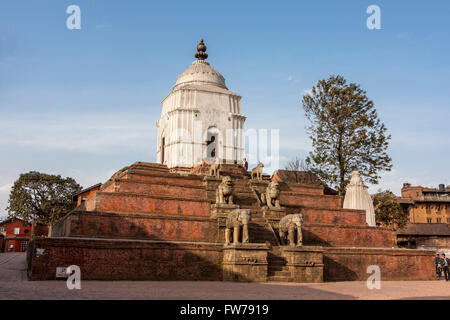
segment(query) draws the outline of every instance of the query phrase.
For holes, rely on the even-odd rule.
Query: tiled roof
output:
[[[397,197],[398,202],[401,204],[414,204],[414,201],[412,199],[403,197]]]
[[[443,223],[410,223],[403,228],[398,231],[397,234],[402,235],[421,235],[426,236],[424,235],[435,236],[450,236],[450,229],[447,224]]]
[[[330,188],[317,177],[314,173],[306,171],[301,171],[283,170],[279,169],[273,174],[276,175],[284,182],[297,183],[314,185],[323,186],[324,188],[324,194],[335,195],[338,193],[334,189]]]

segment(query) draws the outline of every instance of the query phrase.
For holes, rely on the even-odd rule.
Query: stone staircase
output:
[[[282,256],[280,247],[272,247],[268,254],[268,269],[267,280],[277,282],[287,282],[291,281],[290,278],[291,274],[286,265],[286,259]]]
[[[251,243],[264,243],[269,242],[273,246],[279,246],[278,240],[272,229],[266,219],[259,214],[253,214],[251,220],[249,224],[249,235]]]

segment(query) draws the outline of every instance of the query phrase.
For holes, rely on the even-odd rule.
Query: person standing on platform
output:
[[[248,163],[245,157],[243,160],[243,165],[246,171],[248,171]]]
[[[447,259],[444,253],[443,256],[443,269],[446,282],[450,280],[449,277],[449,262],[448,257]]]

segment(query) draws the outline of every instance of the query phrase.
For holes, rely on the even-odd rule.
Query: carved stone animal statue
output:
[[[279,223],[279,233],[280,239],[283,245],[286,245],[286,238],[287,240],[287,244],[291,246],[302,246],[303,242],[302,236],[302,232],[301,228],[303,223],[303,216],[300,214],[289,214],[282,218]],[[296,237],[297,241],[294,241]]]
[[[225,244],[230,244],[231,240],[231,233],[233,236],[233,243],[235,244],[239,243],[241,232],[242,229],[242,243],[249,243],[248,226],[249,222],[251,219],[251,211],[248,209],[234,209],[228,216],[226,220],[225,239]]]
[[[267,188],[265,193],[261,194],[261,200],[262,204],[266,205],[270,208],[280,208],[280,202],[279,198],[280,194],[280,186],[278,182],[279,181],[274,181],[270,182]]]
[[[209,174],[210,176],[214,176],[218,178],[220,177],[220,164],[218,160],[216,162],[212,163],[209,170]]]
[[[257,180],[262,180],[262,172],[264,165],[263,163],[259,162],[257,166],[258,167],[253,168],[251,172],[251,179],[255,179],[254,178],[255,175]]]
[[[233,204],[233,189],[234,189],[232,180],[229,176],[225,176],[222,180],[222,182],[220,183],[216,192],[216,204]]]

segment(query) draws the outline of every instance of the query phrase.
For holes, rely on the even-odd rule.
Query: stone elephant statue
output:
[[[284,245],[289,244],[287,245],[293,246],[297,245],[298,246],[302,246],[303,242],[302,235],[302,230],[301,230],[303,222],[303,216],[300,214],[289,214],[282,218],[279,223],[279,234],[281,242]],[[287,244],[286,242],[287,239]]]
[[[242,243],[249,243],[248,226],[249,222],[251,219],[251,211],[248,209],[234,209],[228,216],[226,220],[225,241],[226,244],[230,244],[231,240],[231,234],[233,234],[233,243],[235,244],[239,243],[240,235],[242,229]]]

